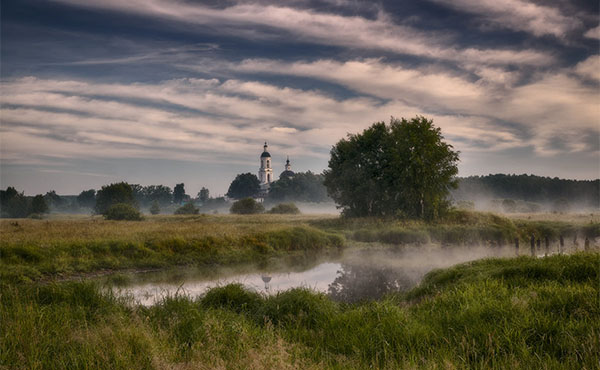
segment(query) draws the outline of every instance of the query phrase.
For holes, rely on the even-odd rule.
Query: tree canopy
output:
[[[430,219],[434,218],[447,209],[449,203],[446,199],[451,188],[456,187],[458,152],[454,151],[452,146],[444,142],[441,130],[433,125],[433,121],[421,116],[409,120],[392,118],[388,126],[383,122],[375,123],[360,134],[349,134],[347,138],[341,140],[332,148],[329,168],[324,173],[328,193],[343,210],[345,216],[401,216]]]
[[[309,171],[304,173],[300,172],[291,177],[284,177],[272,183],[269,190],[268,199],[274,201],[292,201],[315,202],[324,202],[330,200],[327,194],[327,190],[323,183],[324,179],[323,175],[315,174]]]
[[[177,204],[181,204],[186,198],[185,188],[184,187],[184,183],[179,183],[181,184],[176,184],[173,191],[173,202]]]
[[[260,182],[257,176],[251,173],[244,173],[237,175],[230,185],[228,191],[226,195],[231,198],[238,199],[257,196],[260,191]]]
[[[103,186],[96,194],[96,200],[95,211],[99,214],[106,214],[107,210],[113,205],[118,204],[127,204],[137,208],[137,203],[131,185],[125,182],[118,183]]]
[[[93,208],[95,204],[96,200],[96,191],[93,189],[89,189],[91,190],[86,190],[81,192],[76,198],[77,202],[77,203],[80,207]]]

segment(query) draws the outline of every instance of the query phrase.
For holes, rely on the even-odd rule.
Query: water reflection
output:
[[[378,299],[388,293],[408,290],[417,284],[416,279],[397,267],[385,266],[380,266],[373,264],[356,264],[346,263],[341,265],[341,268],[333,282],[328,286],[328,294],[332,299],[343,302],[356,302],[366,300],[373,300]]]
[[[228,268],[194,268],[143,274],[132,274],[120,288],[112,287],[117,293],[130,296],[138,303],[144,305],[152,305],[167,295],[182,294],[195,298],[201,296],[208,290],[215,287],[233,283],[243,284],[246,288],[263,294],[273,294],[293,288],[302,287],[329,294],[332,299],[345,302],[354,302],[379,298],[388,293],[408,290],[416,285],[426,273],[436,268],[448,267],[458,263],[493,256],[513,256],[513,249],[476,247],[454,248],[442,248],[434,246],[420,246],[397,249],[372,248],[347,250],[342,254],[318,258],[314,256],[304,257],[297,261],[277,261],[273,263],[234,269]]]

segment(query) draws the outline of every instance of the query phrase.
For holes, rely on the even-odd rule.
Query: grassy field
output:
[[[405,294],[393,295],[379,301],[350,304],[335,303],[323,295],[300,289],[296,289],[268,297],[249,292],[236,285],[213,289],[203,297],[195,300],[180,296],[167,298],[153,307],[132,306],[91,282],[68,282],[44,284],[1,284],[0,305],[0,367],[20,369],[124,369],[303,368],[494,368],[597,369],[600,359],[600,304],[599,299],[600,253],[582,253],[539,258],[490,259],[478,261],[430,273],[419,287]]]
[[[584,237],[594,238],[600,236],[600,225],[594,215],[574,217],[567,221],[529,219],[524,216],[512,219],[489,213],[454,212],[445,221],[431,224],[421,222],[372,219],[343,219],[335,216],[319,215],[262,215],[240,216],[231,215],[151,216],[142,221],[106,221],[99,217],[82,216],[56,217],[46,220],[21,219],[17,220],[0,219],[0,280],[22,282],[54,278],[65,278],[104,271],[127,269],[152,269],[183,265],[224,265],[258,261],[295,253],[311,253],[341,248],[355,242],[395,244],[418,243],[438,243],[444,245],[510,245],[518,236],[525,252],[531,233],[538,238],[549,237],[555,246],[559,235],[563,235],[571,241],[577,234],[582,248]]]

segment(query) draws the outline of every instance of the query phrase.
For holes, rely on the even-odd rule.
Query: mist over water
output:
[[[203,295],[208,289],[233,283],[243,284],[247,289],[263,294],[273,294],[293,288],[300,287],[307,288],[328,294],[332,299],[345,302],[354,302],[372,299],[378,299],[388,293],[406,291],[417,285],[427,273],[435,269],[448,267],[465,262],[490,257],[511,257],[515,255],[514,247],[498,247],[472,246],[444,248],[437,245],[422,245],[418,246],[354,248],[344,251],[341,255],[326,257],[307,266],[301,263],[276,264],[276,267],[266,267],[248,266],[240,270],[229,268],[199,268],[166,272],[137,274],[125,279],[124,283],[114,289],[118,294],[132,297],[135,302],[146,306],[154,304],[163,297],[181,294],[194,298]],[[521,254],[530,252],[522,247]]]

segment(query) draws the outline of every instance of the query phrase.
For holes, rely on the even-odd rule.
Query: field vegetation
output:
[[[570,244],[577,235],[582,250],[584,238],[600,237],[600,225],[596,219],[578,218],[570,221],[540,220],[522,218],[512,219],[492,214],[458,211],[452,213],[442,222],[433,223],[374,218],[360,218],[348,219],[331,216],[262,214],[256,215],[192,215],[148,216],[142,221],[108,221],[99,217],[74,217],[45,220],[0,220],[0,276],[3,280],[32,281],[57,277],[63,278],[101,271],[125,269],[153,269],[181,265],[218,265],[263,261],[270,258],[293,253],[311,253],[341,248],[356,242],[375,242],[387,244],[436,243],[447,245],[511,245],[517,236],[522,242],[523,253],[527,253],[527,243],[532,233],[538,238],[549,237],[554,246],[562,234]]]
[[[197,368],[274,368],[503,368],[594,369],[600,359],[598,349],[600,345],[599,254],[580,252],[573,255],[559,255],[541,259],[528,257],[482,260],[430,273],[420,286],[408,292],[391,295],[381,300],[349,304],[336,303],[324,295],[297,288],[269,297],[244,290],[239,284],[213,289],[197,300],[181,296],[167,297],[153,307],[136,306],[94,282],[71,282],[17,285],[3,281],[0,298],[0,367],[21,369],[63,368],[134,369]]]

